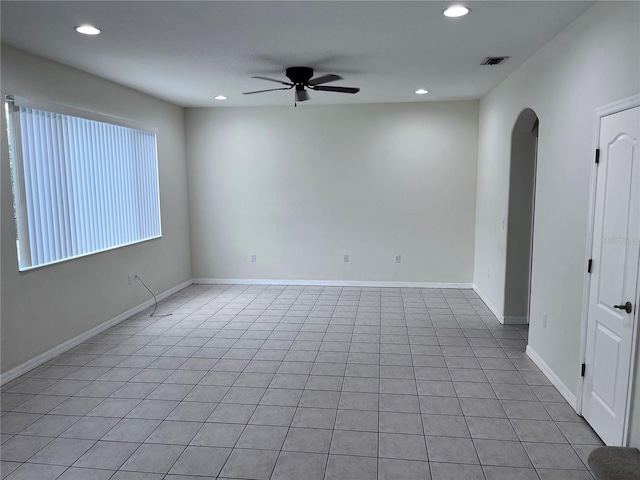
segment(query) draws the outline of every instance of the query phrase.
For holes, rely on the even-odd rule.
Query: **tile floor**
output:
[[[201,286],[191,286],[163,302],[157,312],[170,315],[149,317],[150,311],[128,320],[2,387],[1,442],[2,478],[45,480],[239,479],[306,480],[464,480],[593,479],[585,464],[588,453],[601,442],[587,424],[578,417],[525,354],[527,327],[501,326],[471,290],[270,286]]]

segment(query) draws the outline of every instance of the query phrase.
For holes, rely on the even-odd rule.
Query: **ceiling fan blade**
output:
[[[322,91],[345,93],[354,94],[359,92],[361,90],[358,88],[348,87],[326,86],[320,86],[322,85],[318,86],[313,87],[312,86],[313,90]]]
[[[280,80],[270,78],[261,76],[253,76],[252,78],[265,80],[278,83],[289,86],[292,85],[291,83],[282,81]]]
[[[331,82],[341,80],[344,78],[334,74],[327,74],[310,80],[307,85],[313,86],[317,85]]]
[[[307,91],[303,89],[297,89],[296,92],[296,100],[297,102],[301,102],[309,100],[309,95]]]
[[[283,90],[289,90],[293,87],[285,87],[287,88],[282,87],[284,88],[280,88],[261,90],[257,91],[243,92],[243,95],[247,95],[259,93],[274,91]]]

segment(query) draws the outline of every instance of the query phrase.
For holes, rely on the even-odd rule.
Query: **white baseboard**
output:
[[[503,315],[501,310],[496,307],[489,299],[477,286],[478,285],[473,284],[472,287],[474,291],[480,298],[494,315],[501,324],[505,323]]]
[[[513,325],[517,325],[528,324],[528,319],[525,315],[524,317],[518,316],[505,316],[504,315],[502,324]]]
[[[422,282],[405,282],[383,281],[358,281],[336,280],[294,280],[272,279],[234,279],[212,278],[193,278],[193,284],[221,284],[244,285],[254,284],[255,285],[281,285],[304,286],[328,286],[351,287],[389,287],[420,288],[453,289],[469,289],[473,288],[473,283],[444,283]]]
[[[92,337],[145,310],[154,304],[153,298],[147,301],[106,321],[79,335],[17,366],[0,375],[0,386],[20,376],[78,345]],[[162,300],[187,287],[193,283],[192,280],[188,280],[156,296],[158,301]]]
[[[537,353],[532,349],[530,345],[527,345],[526,349],[526,353],[548,379],[565,399],[574,410],[577,408],[576,397],[569,389],[551,369]]]

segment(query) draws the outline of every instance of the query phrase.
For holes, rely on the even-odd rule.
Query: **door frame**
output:
[[[592,163],[590,179],[588,221],[583,280],[583,293],[581,317],[580,348],[579,359],[581,364],[585,363],[586,357],[586,350],[591,276],[586,267],[592,256],[595,213],[595,201],[597,181],[597,166],[592,156]],[[635,319],[632,330],[632,341],[631,366],[629,374],[622,446],[627,446],[629,441],[630,411],[634,382],[636,357],[638,356],[638,320],[640,309],[640,283],[635,300]],[[596,108],[594,116],[594,127],[591,153],[595,155],[595,151],[599,146],[601,123],[603,117],[624,111],[635,107],[640,106],[640,93],[621,100]],[[581,374],[581,368],[578,368],[577,392],[576,397],[576,413],[582,414],[584,387],[584,378]]]
[[[505,298],[502,305],[502,315],[498,316],[498,320],[505,325],[530,325],[531,294],[533,263],[533,251],[535,216],[536,190],[538,180],[537,177],[539,145],[539,117],[536,111],[529,107],[525,107],[518,115],[512,129],[511,144],[511,148],[513,148],[513,131],[526,110],[530,110],[534,114],[536,119],[531,132],[536,131],[535,151],[533,158],[533,183],[531,203],[530,236],[529,260],[528,264],[527,308],[525,317],[505,316],[506,299],[509,262],[505,260],[504,269],[505,284],[503,293]],[[509,207],[511,203],[511,177],[509,177],[509,185],[507,212],[505,234],[506,253],[509,251]],[[509,165],[509,176],[513,168],[513,155],[511,155]]]
[[[531,320],[531,299],[532,285],[534,241],[535,215],[535,207],[537,180],[538,157],[539,147],[539,118],[537,117],[535,126],[536,134],[534,161],[533,193],[531,220],[531,233],[529,259],[529,270],[527,308],[526,324],[530,326]]]

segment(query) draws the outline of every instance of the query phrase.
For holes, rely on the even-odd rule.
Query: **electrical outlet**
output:
[[[256,254],[252,254],[250,258],[250,261],[253,263],[255,263],[257,260]]]
[[[134,274],[129,274],[128,277],[128,285],[134,285],[136,281],[136,275]]]
[[[543,313],[542,320],[543,328],[546,328],[547,326],[547,313]]]
[[[401,255],[396,255],[395,259],[396,263],[401,263]]]
[[[349,256],[350,255],[346,254],[344,256],[344,262],[349,262]]]

